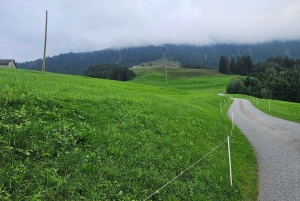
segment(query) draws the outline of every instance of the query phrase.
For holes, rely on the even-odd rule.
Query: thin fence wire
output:
[[[227,139],[221,143],[205,155],[190,166],[179,174],[165,184],[153,193],[150,195],[145,199],[143,200],[145,201],[152,197],[153,195],[157,194],[161,190],[171,183],[184,173],[194,166],[199,162],[215,151],[217,149],[226,142],[227,142]]]

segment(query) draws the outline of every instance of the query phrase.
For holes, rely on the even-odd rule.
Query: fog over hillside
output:
[[[274,42],[248,45],[221,44],[205,46],[179,45],[170,45],[136,47],[119,49],[110,49],[92,52],[74,53],[66,53],[51,57],[48,57],[46,61],[47,71],[54,72],[72,74],[82,74],[87,67],[98,64],[107,63],[113,63],[118,65],[131,67],[134,65],[138,65],[143,62],[147,62],[159,59],[163,57],[171,61],[176,61],[180,62],[182,67],[188,65],[192,65],[198,68],[206,68],[217,69],[219,61],[221,55],[225,55],[228,57],[236,57],[249,54],[254,62],[263,62],[270,56],[287,56],[291,58],[300,58],[300,41],[289,41],[285,42],[273,41]],[[42,65],[42,60],[40,59],[30,62],[18,63],[18,67],[28,69],[40,70]]]
[[[1,16],[0,45],[1,49],[0,58],[13,58],[20,62],[35,60],[42,57],[43,53],[45,26],[45,11],[48,10],[48,22],[47,55],[52,56],[68,52],[82,52],[99,50],[111,47],[119,48],[147,46],[151,45],[174,44],[179,45],[186,44],[199,46],[221,44],[254,44],[274,41],[300,40],[300,0],[275,1],[269,0],[251,0],[247,1],[233,0],[212,0],[208,1],[190,0],[142,0],[121,0],[105,1],[91,0],[87,1],[59,0],[48,0],[38,1],[24,0],[3,0],[0,7]]]

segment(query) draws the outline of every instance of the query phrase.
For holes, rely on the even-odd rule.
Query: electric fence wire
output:
[[[60,19],[49,13],[48,12],[49,16],[50,16],[61,22],[70,27],[87,36],[91,38],[96,41],[106,45],[108,46],[110,45],[92,36],[77,28],[67,23]],[[8,0],[2,0],[13,4],[14,4],[30,9],[40,12],[45,13],[44,11],[28,6],[18,3]],[[109,48],[113,47],[111,46],[112,47],[107,47]]]
[[[179,174],[169,181],[164,185],[160,188],[150,195],[145,199],[143,200],[145,201],[152,197],[153,195],[157,194],[161,190],[171,183],[184,173],[194,166],[199,162],[205,158],[212,153],[226,142],[227,142],[227,139],[221,143],[205,155],[190,166]]]

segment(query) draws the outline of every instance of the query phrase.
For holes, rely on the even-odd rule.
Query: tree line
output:
[[[70,74],[74,74],[83,75],[86,68],[96,65],[101,64],[116,64],[120,66],[126,66],[130,67],[136,65],[138,65],[144,62],[148,62],[160,59],[163,55],[163,51],[161,47],[155,46],[147,46],[145,47],[137,47],[118,49],[107,49],[99,51],[87,52],[76,53],[72,52],[60,54],[52,57],[47,57],[46,62],[46,71],[59,73]],[[42,60],[38,59],[39,60],[18,63],[18,67],[21,68],[33,70],[41,70]]]
[[[252,73],[253,69],[253,65],[252,58],[248,55],[238,56],[236,60],[234,59],[236,58],[232,57],[231,56],[230,63],[228,57],[224,55],[223,54],[220,58],[219,63],[219,72],[225,74],[235,74],[244,75],[244,76]]]
[[[238,69],[236,74],[243,75],[248,75],[245,77],[236,77],[232,78],[227,87],[227,92],[232,94],[237,93],[249,95],[261,98],[274,99],[295,102],[300,102],[300,59],[292,59],[286,56],[282,57],[278,56],[274,57],[271,56],[264,62],[257,63],[249,67],[248,64],[236,65],[237,69],[241,67],[244,69]],[[226,62],[226,58],[220,58],[220,66],[224,65],[227,66]],[[230,65],[229,66],[229,72],[232,73]],[[249,56],[244,56],[245,59]],[[222,67],[220,72],[223,70]]]
[[[113,80],[126,81],[133,79],[136,75],[133,71],[126,66],[119,66],[116,64],[100,64],[93,66],[89,67],[84,71],[84,75],[87,76],[95,78],[109,79]]]
[[[242,55],[250,55],[253,63],[265,61],[270,55],[279,56],[289,55],[290,58],[300,58],[300,41],[284,41],[286,42],[272,41],[274,42],[267,43],[243,45],[227,44],[221,44],[200,46],[190,45],[176,45],[168,44],[157,46],[134,47],[118,49],[107,49],[98,51],[77,53],[69,52],[46,58],[46,71],[53,72],[71,74],[83,74],[85,69],[94,65],[110,63],[129,67],[146,62],[150,62],[162,58],[166,58],[171,61],[177,61],[181,63],[181,67],[188,68],[205,68],[218,69],[219,60],[221,55],[225,55],[229,58],[234,57],[237,66],[244,64],[239,64],[238,57],[245,62]],[[18,67],[20,68],[36,70],[41,70],[42,60],[38,59],[39,60],[17,63]],[[233,69],[233,73],[236,74],[236,73]],[[247,72],[243,72],[245,75]]]

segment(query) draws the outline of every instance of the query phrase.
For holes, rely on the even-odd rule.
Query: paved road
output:
[[[287,201],[289,200],[294,201],[300,200],[300,124],[287,121],[267,115],[254,107],[248,100],[239,99],[235,99],[229,110],[227,115],[231,119],[233,110],[233,120],[236,126],[238,126],[243,133],[248,139],[254,148],[257,156],[259,169],[259,181],[260,191],[258,196],[258,200],[276,201],[274,200]]]

